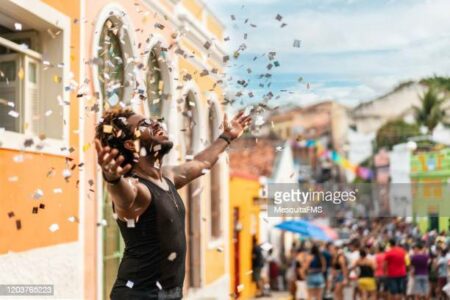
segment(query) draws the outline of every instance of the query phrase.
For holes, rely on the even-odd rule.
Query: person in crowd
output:
[[[360,294],[360,299],[364,300],[375,299],[376,292],[375,269],[376,268],[374,260],[369,258],[367,254],[367,249],[361,249],[359,257],[355,263],[350,269],[359,269],[358,282],[358,286]]]
[[[359,258],[359,252],[360,242],[359,240],[355,238],[355,239],[351,240],[348,246],[348,250],[349,252],[347,256],[347,258],[349,262],[349,267],[353,267],[356,262]],[[352,291],[353,296],[353,300],[355,300],[358,298],[359,292],[357,281],[358,277],[356,272],[353,268],[349,273],[349,284]]]
[[[258,244],[256,236],[252,236],[252,278],[255,283],[256,283],[257,291],[257,297],[261,297],[264,296],[264,284],[263,280],[261,276],[262,269],[264,266],[265,262],[263,252],[263,250],[259,244]]]
[[[279,290],[278,280],[279,272],[280,274],[280,269],[278,261],[273,252],[273,248],[271,248],[268,252],[268,259],[269,273],[268,275],[269,279],[270,289],[275,291]]]
[[[428,253],[426,253],[422,244],[419,244],[414,246],[413,250],[414,254],[411,258],[411,266],[413,271],[414,279],[414,283],[413,292],[416,300],[428,299],[429,293],[429,272],[428,268],[430,260]]]
[[[429,253],[430,257],[429,262],[429,297],[432,299],[436,297],[438,292],[438,267],[437,260],[438,258],[437,253],[437,249],[434,244],[433,242],[431,246],[429,249]]]
[[[442,247],[438,249],[437,266],[437,275],[438,277],[437,282],[437,286],[436,297],[439,299],[448,299],[447,295],[443,292],[443,288],[447,283],[448,274],[449,258],[447,254],[447,250],[446,245],[443,245]]]
[[[406,278],[407,274],[406,265],[406,251],[401,247],[397,246],[396,238],[392,238],[389,242],[390,248],[385,255],[385,268],[388,282],[389,298],[391,300],[399,300],[403,298],[406,292]]]
[[[307,254],[303,246],[301,246],[297,249],[297,253],[295,263],[295,282],[296,286],[295,293],[295,300],[304,300],[308,299],[308,293],[306,279],[306,272],[307,272],[306,268]]]
[[[322,254],[325,260],[326,264],[326,268],[324,273],[323,273],[325,280],[324,294],[323,296],[324,300],[332,298],[331,297],[331,283],[329,279],[330,270],[331,266],[331,261],[332,257],[330,251],[330,247],[334,244],[331,242],[327,242],[325,245],[323,251],[322,249]]]
[[[325,279],[323,274],[326,270],[326,261],[317,244],[313,244],[309,255],[306,260],[305,267],[307,271],[307,275],[306,277],[307,281],[308,293],[308,300],[312,300],[313,299],[318,300],[322,300],[323,290],[325,286]]]
[[[332,257],[331,262],[331,284],[333,288],[334,294],[334,300],[344,300],[344,288],[348,282],[347,277],[348,279],[348,269],[347,260],[342,250],[332,244],[330,247],[330,253]]]
[[[378,245],[376,249],[377,249],[375,256],[375,263],[376,267],[375,271],[375,275],[377,290],[377,298],[386,299],[387,295],[387,280],[385,271],[384,267],[385,261],[385,249],[384,245],[380,244],[381,245]]]

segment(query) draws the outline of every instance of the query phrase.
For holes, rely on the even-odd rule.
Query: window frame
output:
[[[25,148],[23,145],[24,140],[28,138],[38,139],[38,136],[32,132],[32,116],[29,115],[29,111],[33,108],[23,95],[19,101],[23,102],[23,113],[27,115],[20,122],[21,132],[5,130],[0,130],[0,149],[17,150],[29,153],[36,153],[47,154],[66,157],[70,154],[69,149],[70,108],[64,104],[62,108],[62,117],[60,126],[62,126],[62,134],[61,138],[45,138],[43,149],[29,148]],[[34,17],[33,22],[39,22],[38,26],[53,27],[61,31],[61,44],[60,52],[63,64],[61,75],[62,75],[60,94],[63,101],[68,101],[70,97],[69,91],[66,91],[63,84],[69,78],[70,68],[70,49],[71,23],[70,18],[58,11],[41,3],[34,2],[28,3],[8,3],[4,9],[4,13],[8,15],[12,9],[16,11],[25,10],[29,12],[33,12]],[[25,63],[27,59],[24,57],[29,57],[42,63],[42,56],[39,52],[29,49],[25,49],[16,43],[0,36],[0,43],[5,46],[17,52],[22,56],[24,72],[24,82],[28,75],[25,71],[28,67]],[[39,87],[43,84],[43,78],[40,73],[39,78],[40,82]],[[27,130],[22,130],[26,121],[29,126]],[[42,65],[38,65],[38,72],[41,73]],[[48,20],[49,15],[53,16],[53,21]],[[21,19],[15,18],[20,23]]]

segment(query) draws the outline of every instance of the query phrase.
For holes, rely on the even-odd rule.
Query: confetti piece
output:
[[[119,102],[119,98],[117,94],[115,93],[114,93],[107,99],[108,103],[112,106],[116,106]]]
[[[9,182],[17,182],[18,180],[18,176],[10,176],[8,179]]]
[[[129,280],[128,280],[126,284],[127,287],[129,288],[133,288],[134,284],[134,282],[133,282]]]
[[[279,21],[281,21],[283,17],[279,14],[276,15],[276,20]]]
[[[52,110],[49,110],[45,112],[45,116],[48,117],[49,116],[53,113]]]
[[[40,189],[38,189],[34,192],[33,197],[35,200],[39,200],[44,194],[42,190]]]
[[[10,212],[8,212],[8,217],[10,218],[14,217],[14,212],[12,211]]]
[[[140,157],[144,157],[147,156],[147,152],[145,148],[146,147],[142,147],[139,152],[140,156]]]
[[[175,252],[174,252],[170,253],[170,255],[168,257],[169,262],[170,261],[174,261],[176,259],[177,255],[177,253]]]
[[[16,226],[17,230],[20,230],[21,228],[21,220],[16,220]]]
[[[8,115],[14,118],[18,118],[19,117],[19,113],[15,111],[11,110],[12,111],[9,111]]]
[[[18,31],[22,31],[22,24],[17,22],[15,23],[14,24],[15,30]]]
[[[220,252],[221,253],[224,251],[222,247],[218,246],[220,247],[216,247],[216,251]]]
[[[74,216],[70,216],[68,219],[68,221],[74,223],[74,222],[78,222],[78,218]]]
[[[45,204],[41,203],[40,205],[39,203],[39,208],[41,209],[45,209]]]
[[[32,212],[33,214],[37,214],[38,212],[38,207],[33,207]]]
[[[49,227],[50,232],[51,231],[52,232],[57,232],[55,231],[59,230],[59,225],[55,223],[53,224]]]
[[[13,161],[17,163],[20,163],[24,161],[24,156],[22,154],[18,154],[20,155],[17,155],[13,157]]]
[[[210,172],[210,169],[202,169],[202,174],[206,174]]]
[[[107,224],[107,220],[103,219],[101,220],[99,220],[101,221],[97,223],[97,226],[101,226],[105,227],[109,224]]]
[[[53,78],[53,82],[56,83],[61,83],[62,80],[60,76],[56,75],[54,75]]]
[[[135,228],[135,220],[133,219],[125,219],[127,223],[127,227],[130,228]]]
[[[205,49],[207,49],[208,50],[211,46],[212,44],[208,41],[206,41],[204,45],[203,45]]]
[[[113,127],[110,125],[103,125],[103,132],[106,133],[112,133],[112,131]]]
[[[160,151],[162,147],[160,146],[162,145],[158,144],[153,147],[153,151]]]
[[[159,290],[162,290],[162,287],[160,283],[159,282],[158,280],[156,283],[156,287],[157,286]]]
[[[245,286],[243,285],[245,284],[240,284],[237,286],[237,290],[238,292],[242,292],[243,291]]]
[[[63,176],[66,180],[67,179],[71,176],[71,172],[70,169],[64,169],[63,172]]]
[[[91,144],[92,143],[88,143],[84,145],[83,146],[83,152],[85,152],[90,148]]]
[[[301,46],[301,40],[296,40],[298,39],[294,40],[293,45],[293,47],[300,48]]]

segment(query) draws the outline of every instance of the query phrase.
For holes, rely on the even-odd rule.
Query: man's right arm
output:
[[[107,183],[107,189],[115,206],[116,209],[121,217],[130,218],[136,218],[147,208],[151,200],[151,195],[148,189],[135,178],[126,178],[122,176],[132,168],[129,164],[122,168],[121,165],[124,160],[124,156],[120,155],[117,149],[110,149],[108,146],[103,148],[98,140],[96,140],[96,147],[98,155],[98,162],[102,169],[104,178]]]

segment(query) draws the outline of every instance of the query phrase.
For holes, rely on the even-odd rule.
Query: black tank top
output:
[[[359,265],[360,273],[359,278],[373,278],[374,276],[374,271],[372,267],[368,265]]]
[[[134,224],[134,228],[124,221],[117,219],[117,223],[125,243],[125,248],[118,272],[116,281],[111,292],[111,299],[154,299],[160,289],[167,290],[177,288],[182,288],[185,274],[185,259],[186,249],[185,226],[185,206],[174,185],[170,180],[164,177],[169,186],[169,191],[164,190],[154,183],[140,177],[132,175],[149,189],[152,199],[149,206]]]

